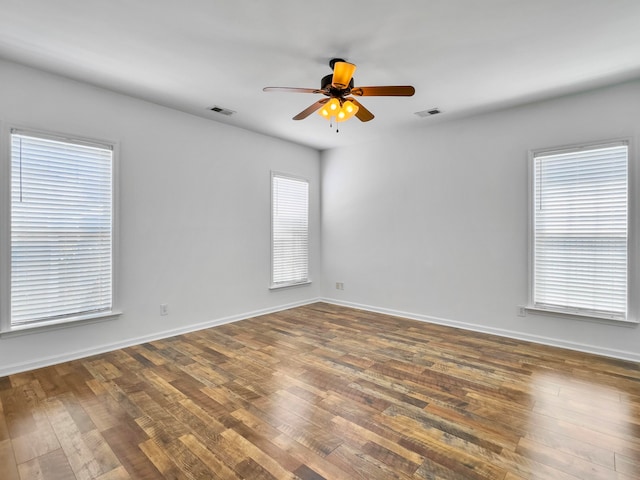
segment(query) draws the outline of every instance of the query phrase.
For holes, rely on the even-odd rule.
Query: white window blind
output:
[[[533,154],[533,219],[534,223],[533,234],[533,303],[535,308],[606,318],[627,319],[628,265],[628,146],[623,142],[561,151]]]
[[[277,174],[272,174],[272,286],[279,286],[307,282],[308,276],[309,239],[308,234],[308,193],[309,187],[307,181]]]
[[[111,147],[91,145],[40,137],[15,131],[11,135],[11,327],[64,320],[112,310],[112,210],[113,152]]]

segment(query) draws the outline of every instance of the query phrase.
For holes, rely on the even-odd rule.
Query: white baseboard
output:
[[[220,318],[171,330],[167,330],[144,336],[129,339],[122,341],[74,351],[59,355],[40,358],[32,361],[0,366],[0,377],[36,369],[136,345],[239,321],[314,303],[320,301],[332,304],[385,314],[436,324],[526,341],[619,359],[640,362],[640,354],[571,342],[513,331],[488,327],[414,313],[338,300],[330,298],[316,298],[314,299],[272,307]]]
[[[592,345],[583,344],[546,337],[508,330],[489,327],[419,314],[379,307],[338,300],[330,298],[322,298],[321,301],[336,305],[354,308],[371,312],[391,315],[419,321],[458,328],[466,330],[489,334],[551,346],[618,359],[636,362],[640,362],[640,354],[626,351],[605,348]]]
[[[314,299],[267,308],[220,318],[200,323],[129,339],[122,341],[79,350],[63,354],[40,358],[32,361],[0,366],[0,377],[54,365],[64,362],[83,358],[115,350],[175,336],[256,317],[318,302],[321,298]]]

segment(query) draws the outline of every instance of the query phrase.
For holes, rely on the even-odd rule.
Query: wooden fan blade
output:
[[[327,99],[322,99],[316,102],[295,116],[294,115],[293,120],[301,120],[307,118],[311,114],[320,109],[323,105],[329,101],[328,97]]]
[[[374,117],[374,115],[353,97],[348,97],[347,99],[354,103],[359,108],[355,115],[360,121],[365,122],[372,120]]]
[[[356,65],[346,62],[335,62],[333,67],[334,71],[332,79],[332,86],[338,89],[346,89],[349,85],[356,69]]]
[[[351,89],[351,94],[359,96],[413,96],[415,92],[415,88],[412,86],[368,86],[366,87],[358,87]]]
[[[309,88],[285,87],[263,87],[263,91],[267,92],[272,91],[276,91],[292,93],[308,93],[319,94],[324,93],[322,90]]]

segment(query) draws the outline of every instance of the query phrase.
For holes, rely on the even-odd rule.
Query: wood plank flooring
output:
[[[4,480],[95,479],[272,479],[329,480],[350,479],[543,480],[640,479],[640,365],[321,303],[306,306],[0,379],[0,478]]]

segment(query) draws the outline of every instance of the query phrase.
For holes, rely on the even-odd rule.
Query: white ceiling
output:
[[[322,149],[358,142],[402,128],[422,128],[443,120],[570,93],[640,77],[640,0],[353,0],[310,2],[291,0],[0,0],[0,57],[15,61],[218,121]],[[362,123],[355,118],[342,124],[339,134],[316,114],[302,121],[292,121],[293,116],[322,97],[311,94],[262,92],[264,86],[319,87],[321,78],[331,72],[327,62],[338,56],[356,64],[355,86],[412,84],[417,89],[414,97],[362,97],[361,102],[377,116],[372,122]],[[214,104],[238,112],[229,118],[208,111]],[[422,119],[413,113],[439,106],[443,113]]]

